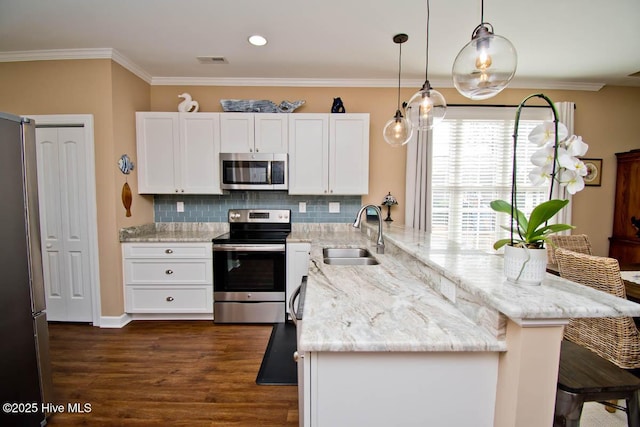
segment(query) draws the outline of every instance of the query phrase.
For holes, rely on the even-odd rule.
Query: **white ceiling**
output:
[[[403,45],[403,86],[421,86],[425,75],[426,0],[15,0],[14,0],[0,0],[0,61],[50,58],[95,57],[110,51],[114,58],[154,84],[206,84],[210,82],[234,84],[281,84],[284,79],[292,85],[350,85],[393,86],[397,84],[398,46],[392,40],[393,35],[402,32],[409,35],[409,41]],[[484,19],[494,25],[495,33],[510,39],[518,51],[518,69],[512,87],[557,87],[598,90],[603,84],[640,86],[640,77],[628,77],[640,70],[640,0],[485,0]],[[472,31],[480,21],[481,0],[430,0],[429,79],[434,87],[451,87],[451,67],[458,52],[470,39]],[[201,65],[197,56],[224,56],[229,63],[220,65]],[[247,37],[255,33],[263,34],[270,42],[260,48],[247,44]]]

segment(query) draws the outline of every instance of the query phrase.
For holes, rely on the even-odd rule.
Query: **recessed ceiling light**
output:
[[[255,46],[263,46],[267,44],[267,40],[263,36],[257,35],[253,35],[248,38],[249,43]]]

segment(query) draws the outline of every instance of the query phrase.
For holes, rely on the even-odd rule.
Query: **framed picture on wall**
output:
[[[602,159],[592,158],[581,158],[587,169],[587,174],[584,178],[585,186],[601,186],[602,172]]]

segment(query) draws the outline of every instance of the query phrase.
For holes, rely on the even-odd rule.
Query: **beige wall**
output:
[[[640,133],[640,88],[620,87],[606,87],[597,92],[546,90],[542,91],[509,89],[482,103],[517,105],[528,95],[541,92],[550,97],[554,102],[571,101],[576,103],[575,130],[590,146],[587,157],[603,158],[603,175],[601,187],[587,187],[575,196],[572,222],[576,227],[575,233],[584,233],[590,236],[596,254],[606,256],[608,252],[608,239],[612,229],[616,163],[614,154],[640,147],[640,141],[637,137]],[[362,202],[380,204],[384,195],[389,191],[398,198],[399,205],[393,208],[392,215],[398,223],[404,222],[406,149],[389,147],[382,139],[382,130],[385,124],[395,113],[397,100],[397,88],[320,88],[288,87],[222,87],[200,86],[152,86],[151,91],[151,110],[156,111],[176,111],[179,101],[178,94],[188,91],[201,105],[200,111],[214,112],[221,111],[219,99],[267,99],[277,103],[283,100],[306,100],[306,104],[295,112],[329,112],[334,97],[340,96],[344,102],[347,112],[368,112],[371,116],[370,139],[370,191]],[[440,89],[449,104],[471,104],[469,100],[463,97],[454,89]],[[418,88],[402,88],[401,99],[407,101]],[[536,105],[534,99],[526,105]]]
[[[21,115],[74,114],[92,114],[94,118],[94,132],[99,255],[102,316],[117,316],[123,314],[121,259],[118,238],[119,226],[141,224],[153,220],[152,202],[134,194],[134,215],[125,222],[120,193],[124,177],[117,167],[117,159],[124,153],[135,154],[135,122],[134,111],[149,108],[149,85],[108,59],[98,60],[46,61],[0,63],[0,111]]]
[[[398,198],[399,206],[394,207],[392,215],[400,223],[404,217],[404,190],[405,148],[392,148],[383,142],[382,127],[396,112],[396,88],[223,87],[201,86],[151,86],[109,59],[97,60],[43,61],[0,63],[0,111],[21,115],[36,114],[93,114],[95,129],[96,178],[102,316],[119,316],[123,311],[121,253],[118,240],[118,228],[153,222],[152,197],[137,195],[136,171],[127,177],[133,192],[132,218],[125,218],[121,200],[121,190],[125,178],[117,168],[117,158],[126,153],[137,163],[135,148],[135,111],[177,111],[178,93],[189,92],[201,105],[200,111],[210,112],[222,111],[218,100],[227,98],[266,99],[274,101],[304,99],[307,103],[296,112],[329,112],[334,97],[341,96],[348,112],[367,112],[371,114],[370,141],[370,194],[363,197],[363,202],[379,204],[389,190]],[[640,147],[636,135],[640,134],[640,88],[607,87],[597,92],[571,91],[542,91],[555,101],[576,101],[576,132],[590,144],[589,157],[604,158],[602,187],[588,187],[576,196],[573,222],[578,232],[590,235],[596,254],[606,255],[612,226],[612,214],[615,182],[615,153]],[[491,104],[517,104],[535,90],[508,90],[485,102]],[[468,100],[452,89],[441,89],[449,104],[469,104]],[[402,88],[401,99],[407,100],[417,88]]]

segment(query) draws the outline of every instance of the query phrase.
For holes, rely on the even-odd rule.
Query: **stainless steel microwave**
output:
[[[288,167],[287,162],[289,154],[259,153],[220,153],[221,179],[221,188],[225,190],[288,190]]]

